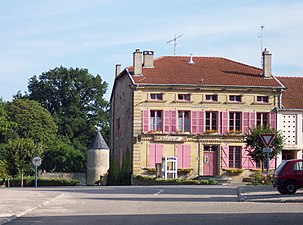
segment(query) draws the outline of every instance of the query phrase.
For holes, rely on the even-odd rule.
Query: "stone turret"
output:
[[[95,137],[88,147],[87,154],[87,185],[96,185],[100,179],[100,176],[104,176],[107,172],[109,168],[109,148],[105,141],[104,140],[100,132],[98,131]]]

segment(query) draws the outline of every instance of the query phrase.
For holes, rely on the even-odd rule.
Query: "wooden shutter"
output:
[[[205,131],[204,120],[205,112],[203,111],[198,111],[198,131],[196,131],[200,134],[203,134]]]
[[[275,159],[274,158],[270,160],[269,163],[269,169],[273,169],[271,170],[275,169]]]
[[[254,112],[250,112],[250,113],[249,128],[253,128],[256,124],[256,113]]]
[[[169,110],[164,110],[164,118],[163,122],[164,121],[163,125],[164,129],[164,133],[168,133],[171,132],[171,111]]]
[[[177,147],[177,158],[178,156],[177,160],[178,168],[183,168],[183,157],[182,144],[178,144]]]
[[[189,169],[190,167],[190,145],[183,145],[183,168],[185,168]]]
[[[162,163],[163,149],[163,145],[161,144],[156,144],[155,155],[155,163]]]
[[[248,132],[249,124],[249,112],[243,112],[242,115],[243,115],[242,120],[242,133],[244,134]]]
[[[220,135],[221,131],[221,112],[217,112],[217,131]]]
[[[247,169],[252,169],[256,168],[254,161],[253,161],[249,155],[249,152],[248,152],[246,147],[244,145],[242,148],[242,168]]]
[[[149,155],[148,159],[149,159],[148,163],[148,167],[153,168],[155,167],[156,159],[156,144],[150,144],[149,147]]]
[[[177,112],[176,110],[172,110],[171,113],[171,131],[172,133],[176,133],[177,129]]]
[[[198,130],[198,111],[191,111],[191,133],[196,134]]]
[[[226,112],[222,112],[222,134],[224,134],[228,133],[229,129],[229,112],[225,111]]]
[[[143,110],[142,115],[142,125],[143,133],[147,133],[149,130],[149,110]]]
[[[221,157],[221,165],[222,169],[230,168],[229,167],[229,146],[222,146]]]
[[[270,127],[272,128],[276,128],[276,112],[270,112],[269,116],[270,118]]]

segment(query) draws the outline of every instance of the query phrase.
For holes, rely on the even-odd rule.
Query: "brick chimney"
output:
[[[268,50],[267,51],[266,47],[262,54],[263,56],[263,74],[264,78],[271,78],[272,76],[272,71],[271,73],[272,67],[272,54],[270,54]]]
[[[154,52],[152,51],[143,51],[143,64],[144,68],[153,68],[153,60]]]
[[[115,75],[116,77],[120,74],[121,70],[121,64],[116,64],[115,69]]]
[[[134,53],[133,54],[133,69],[134,75],[142,75],[142,51],[141,53],[140,49],[136,49]]]

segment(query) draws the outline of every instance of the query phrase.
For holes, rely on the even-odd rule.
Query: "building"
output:
[[[301,89],[303,85],[303,77],[278,77],[279,81],[287,88],[283,91],[282,98],[282,103],[281,107],[278,111],[277,116],[277,129],[282,131],[284,135],[285,139],[285,144],[282,153],[278,159],[278,164],[280,164],[282,160],[293,159],[302,159],[303,141],[303,127],[302,123],[303,119],[303,93]]]
[[[141,51],[137,49],[133,54],[133,66],[127,67],[121,71],[121,65],[116,65],[116,75],[111,97],[111,117],[110,164],[113,176],[120,176],[116,181],[121,180],[122,176],[128,178],[130,174],[151,174],[164,156],[176,156],[178,160],[178,168],[185,171],[191,171],[191,175],[206,176],[220,176],[225,168],[236,168],[253,169],[259,166],[252,161],[245,150],[243,140],[243,135],[251,126],[268,124],[276,128],[276,111],[281,105],[281,94],[284,87],[271,73],[271,55],[266,49],[263,53],[263,69],[257,68],[227,59],[218,57],[165,56],[154,59],[154,51]],[[270,167],[274,167],[273,161]]]

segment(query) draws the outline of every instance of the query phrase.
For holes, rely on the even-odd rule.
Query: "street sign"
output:
[[[272,152],[272,148],[263,148],[263,152],[269,153]]]
[[[32,161],[34,166],[40,166],[41,165],[41,161],[42,161],[40,157],[34,157]]]
[[[268,148],[272,141],[273,141],[275,134],[271,133],[268,133],[264,134],[260,134],[260,136],[264,143],[267,148]]]

